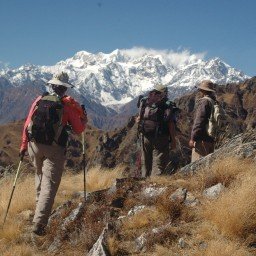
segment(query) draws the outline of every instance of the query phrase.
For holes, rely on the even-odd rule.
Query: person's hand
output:
[[[136,123],[139,123],[140,121],[140,116],[137,116],[135,120]]]
[[[194,148],[195,146],[195,141],[191,139],[189,142],[189,146],[190,148]]]
[[[19,153],[20,160],[22,161],[24,157],[27,150],[25,149],[21,149]]]

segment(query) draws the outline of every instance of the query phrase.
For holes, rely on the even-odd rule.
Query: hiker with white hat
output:
[[[209,122],[210,117],[213,110],[213,104],[216,100],[215,95],[214,84],[209,80],[203,80],[197,88],[199,89],[199,98],[196,104],[196,108],[193,125],[191,133],[191,137],[188,145],[192,148],[192,152],[191,163],[213,152],[214,150],[214,138],[210,136],[207,131],[207,126]]]
[[[47,82],[51,89],[51,93],[45,93],[34,101],[31,107],[24,126],[20,151],[20,156],[24,156],[27,150],[32,162],[36,169],[35,179],[36,191],[36,207],[33,222],[34,224],[32,232],[37,235],[44,235],[45,231],[59,185],[64,168],[66,146],[68,138],[67,127],[71,128],[74,133],[79,134],[83,132],[86,126],[87,120],[86,112],[74,99],[69,96],[65,95],[68,88],[74,87],[69,81],[68,73],[62,72],[54,76],[51,80]]]

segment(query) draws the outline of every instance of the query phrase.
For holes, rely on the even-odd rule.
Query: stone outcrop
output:
[[[249,158],[254,159],[256,162],[256,130],[254,129],[238,135],[233,137],[233,138],[228,141],[220,148],[213,153],[207,156],[185,166],[185,167],[181,168],[181,172],[185,173],[194,172],[203,168],[208,168],[213,162],[218,161],[222,159],[231,157],[236,158],[242,159]]]

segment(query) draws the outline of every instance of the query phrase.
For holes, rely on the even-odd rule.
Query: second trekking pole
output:
[[[11,202],[14,192],[16,185],[17,180],[19,175],[20,170],[22,161],[23,161],[23,155],[20,159],[16,174],[15,179],[13,185],[12,191],[10,197],[7,208],[4,219],[2,227],[3,228],[6,221],[6,220],[10,206]]]
[[[86,202],[86,171],[85,156],[85,140],[84,131],[82,134],[82,140],[83,156],[83,174],[84,178],[83,176],[84,180],[84,199]]]
[[[85,133],[83,130],[82,137],[82,146],[83,162],[83,175],[84,177],[83,176],[84,188],[84,201],[86,201],[86,170],[85,155]],[[85,106],[83,105],[81,105],[82,108],[85,113]]]

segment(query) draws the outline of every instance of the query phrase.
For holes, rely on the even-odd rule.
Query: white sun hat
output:
[[[68,88],[72,88],[75,86],[73,85],[69,82],[69,77],[67,73],[65,72],[61,72],[61,73],[54,75],[54,77],[46,83],[48,84],[59,85],[64,86]]]

